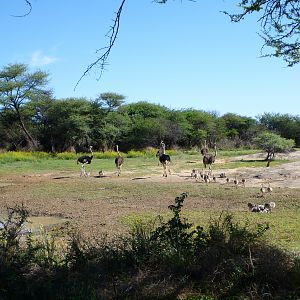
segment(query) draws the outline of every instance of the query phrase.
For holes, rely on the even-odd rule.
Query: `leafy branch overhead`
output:
[[[275,52],[263,55],[265,57],[280,57],[291,67],[300,62],[300,45],[298,36],[300,32],[300,2],[297,0],[254,0],[244,0],[238,3],[238,7],[243,11],[237,14],[231,14],[225,11],[225,14],[229,15],[232,22],[240,22],[248,15],[254,13],[258,13],[261,15],[257,21],[260,22],[261,30],[260,36],[264,39],[264,43],[263,49],[265,46],[273,48]]]

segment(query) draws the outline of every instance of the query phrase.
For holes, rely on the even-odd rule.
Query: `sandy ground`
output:
[[[140,195],[138,191],[128,191],[133,194],[121,195],[120,185],[128,183],[140,185],[147,182],[169,183],[192,182],[196,181],[191,176],[191,171],[201,161],[201,157],[198,162],[187,164],[185,169],[177,173],[173,173],[166,178],[162,178],[162,166],[153,167],[153,173],[137,178],[135,173],[124,168],[122,176],[118,178],[114,172],[106,174],[107,178],[100,179],[95,176],[88,178],[79,178],[78,173],[62,173],[64,172],[30,175],[16,175],[8,177],[0,176],[0,218],[7,206],[24,203],[30,211],[33,222],[38,218],[38,222],[46,225],[56,223],[60,220],[68,220],[87,235],[95,235],[100,232],[106,232],[112,230],[117,233],[120,218],[134,212],[160,213],[167,210],[168,205],[174,201],[174,195],[180,191],[180,185],[169,185],[175,188],[172,195],[169,191],[161,197],[156,194]],[[291,162],[276,166],[265,167],[255,168],[223,169],[214,171],[219,184],[226,184],[224,179],[218,178],[221,173],[232,179],[237,178],[246,180],[246,187],[258,187],[257,192],[262,184],[269,184],[275,189],[279,188],[290,189],[300,188],[300,150],[281,156]],[[211,207],[211,199],[207,199],[194,197],[188,201],[188,208],[194,210],[202,210]],[[232,158],[231,160],[261,160],[265,159],[265,153]],[[71,193],[66,197],[56,192],[63,187],[69,188]],[[81,191],[79,186],[84,180],[90,184],[89,189]],[[54,193],[40,189],[48,187],[48,183],[55,186]],[[247,211],[246,203],[242,203],[235,209]],[[218,199],[214,199],[214,205],[218,210],[218,203]],[[233,209],[229,202],[228,208]],[[217,160],[216,165],[221,162]],[[106,182],[106,187],[102,186]]]
[[[270,183],[272,187],[291,188],[300,188],[300,151],[295,151],[290,153],[278,155],[277,158],[286,159],[290,160],[291,162],[277,166],[268,167],[252,168],[226,169],[222,170],[227,176],[233,178],[236,176],[239,178],[246,178],[246,186],[253,187],[260,186],[262,183],[268,185],[266,184]],[[263,160],[267,154],[261,152],[260,154],[242,156],[242,157],[235,158],[232,160]]]
[[[286,159],[292,162],[283,164],[279,166],[272,166],[272,161],[270,167],[259,167],[231,169],[220,169],[214,170],[217,165],[224,162],[219,160],[212,166],[213,173],[221,183],[225,182],[225,179],[219,179],[221,173],[225,173],[227,177],[233,180],[236,176],[240,181],[243,177],[246,181],[246,186],[251,187],[256,187],[261,186],[261,184],[267,185],[270,183],[271,187],[292,188],[300,188],[300,151],[296,151],[285,154],[277,155],[276,159]],[[191,174],[191,170],[199,165],[199,162],[193,164],[191,161],[190,169],[185,169],[178,173],[173,173],[168,177],[168,181],[174,182],[180,182],[185,178],[189,178]],[[226,162],[245,160],[264,160],[266,156],[265,152],[257,154],[236,157],[226,161]],[[154,176],[150,176],[143,179],[147,181],[160,181],[161,178]]]

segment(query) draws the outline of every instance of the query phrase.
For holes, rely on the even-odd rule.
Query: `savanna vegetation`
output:
[[[3,228],[0,232],[0,258],[1,262],[0,281],[0,299],[267,299],[299,299],[300,261],[297,256],[265,243],[262,238],[269,228],[268,224],[252,225],[238,222],[229,214],[222,215],[218,218],[211,221],[208,227],[196,226],[182,215],[182,209],[188,194],[184,193],[175,198],[175,202],[168,207],[172,214],[166,219],[158,218],[151,222],[136,223],[127,235],[114,240],[102,238],[92,245],[84,241],[75,233],[70,234],[68,242],[64,244],[58,243],[61,236],[54,232],[35,237],[30,234],[25,238],[21,238],[22,225],[26,220],[28,213],[22,205],[9,209],[7,223],[2,223]]]
[[[299,216],[300,198],[299,189],[277,189],[262,198],[258,188],[250,186],[236,188],[232,185],[220,182],[210,184],[198,183],[189,176],[190,180],[179,171],[193,167],[186,162],[200,161],[199,151],[168,151],[172,157],[172,176],[178,175],[179,180],[161,180],[161,166],[157,166],[155,150],[123,152],[126,165],[120,178],[113,174],[115,152],[95,152],[95,160],[90,167],[91,177],[79,178],[79,167],[76,163],[77,153],[15,152],[4,152],[0,154],[1,214],[5,213],[5,217],[0,218],[0,274],[0,299],[255,299],[298,299],[300,295],[298,285],[300,279],[299,240]],[[220,161],[213,166],[214,172],[227,168],[258,168],[267,164],[264,160],[231,160],[236,155],[257,153],[257,150],[241,150],[237,152],[221,150],[218,156]],[[35,230],[30,233],[26,231],[34,218],[50,216],[64,218],[65,222]],[[271,214],[254,214],[247,211],[247,202],[276,201],[276,207]],[[287,162],[276,158],[268,169]],[[100,179],[97,172],[101,168],[105,175]],[[156,171],[157,180],[150,180]]]
[[[157,147],[163,139],[168,149],[177,148],[190,149],[203,146],[205,139],[210,147],[216,142],[219,149],[252,148],[256,145],[267,151],[268,157],[273,156],[278,152],[288,150],[295,145],[300,146],[300,118],[297,116],[265,113],[255,119],[230,113],[221,116],[214,112],[208,112],[192,109],[172,110],[160,105],[141,101],[136,103],[125,104],[125,96],[114,93],[102,93],[95,99],[77,98],[55,99],[48,85],[48,74],[40,71],[30,72],[25,64],[9,64],[0,71],[0,148],[8,150],[40,150],[54,153],[68,151],[84,152],[92,145],[94,149],[100,151],[113,150],[115,145],[119,145],[121,151],[137,150],[149,147]]]
[[[163,106],[144,102],[125,104],[125,97],[114,93],[101,93],[97,99],[80,98],[56,99],[48,86],[48,74],[40,71],[30,72],[25,64],[5,65],[0,72],[0,148],[4,150],[0,155],[1,175],[9,184],[1,185],[2,201],[7,201],[7,194],[12,191],[17,205],[8,207],[5,217],[0,222],[0,299],[7,299],[216,299],[299,299],[300,266],[299,251],[299,190],[281,190],[268,197],[281,207],[277,215],[270,214],[262,220],[257,216],[245,217],[243,206],[258,195],[253,188],[237,189],[203,186],[200,191],[196,184],[185,183],[180,186],[190,192],[178,195],[178,184],[138,184],[103,182],[101,188],[95,189],[95,181],[86,181],[84,187],[68,175],[75,170],[74,160],[77,156],[74,152],[85,152],[91,144],[96,151],[95,159],[102,159],[101,169],[110,170],[110,163],[115,154],[112,150],[117,143],[126,156],[128,165],[137,169],[136,163],[131,163],[138,157],[150,169],[154,152],[149,147],[156,147],[163,139],[173,156],[182,157],[179,148],[197,152],[206,140],[211,148],[215,142],[223,152],[233,148],[250,149],[257,147],[266,151],[266,160],[274,159],[276,153],[290,150],[295,145],[300,146],[300,116],[265,113],[255,119],[229,113],[225,115],[193,109],[171,110]],[[267,56],[282,57],[290,67],[299,62],[299,42],[296,36],[299,32],[299,1],[244,1],[238,2],[238,14],[228,14],[234,23],[253,13],[260,15],[262,37],[266,46],[275,50]],[[63,210],[63,206],[79,207],[80,215],[91,215],[97,207],[103,209],[107,200],[112,201],[116,195],[131,209],[142,203],[144,211],[125,213],[119,216],[120,221],[128,225],[129,230],[114,238],[99,234],[90,241],[81,237],[79,232],[65,227],[42,231],[37,235],[28,232],[24,226],[31,215],[39,214],[60,214],[71,219],[72,213]],[[52,170],[70,173],[55,180],[73,179],[56,185],[52,182],[25,183],[20,177],[40,176]],[[113,30],[108,49],[92,66],[104,66],[119,30]],[[159,200],[159,209],[166,198],[175,197],[175,201],[161,214],[152,211]],[[249,166],[254,163],[241,161],[227,167]],[[9,176],[15,176],[20,185],[15,189]],[[118,27],[123,5],[123,0],[116,18]],[[200,200],[203,211],[195,211]],[[32,205],[28,211],[21,200]],[[24,1],[32,10],[31,1]],[[164,4],[167,0],[153,2]],[[186,204],[189,209],[182,213]],[[262,162],[254,162],[257,167]],[[281,163],[275,160],[273,165]]]

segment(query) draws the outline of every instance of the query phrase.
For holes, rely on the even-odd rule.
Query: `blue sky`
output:
[[[114,92],[124,95],[127,103],[145,101],[166,106],[171,109],[182,109],[191,108],[217,112],[221,115],[230,112],[244,116],[255,117],[266,112],[283,114],[300,115],[299,87],[300,65],[288,69],[280,59],[259,57],[263,40],[258,36],[259,26],[256,16],[252,16],[239,24],[233,24],[220,10],[235,11],[235,1],[217,0],[204,1],[170,0],[164,5],[155,4],[152,0],[127,0],[122,14],[119,35],[102,78],[98,81],[99,71],[95,68],[82,80],[74,91],[75,85],[89,64],[97,58],[96,50],[106,45],[109,41],[106,36],[121,0],[32,0],[32,12],[27,16],[19,19],[10,15],[20,15],[28,11],[24,0],[6,0],[1,2],[0,19],[1,33],[1,46],[0,67],[13,63],[27,63],[33,71],[38,69],[48,72],[50,80],[49,87],[53,88],[55,98],[82,97],[94,99],[102,92]]]

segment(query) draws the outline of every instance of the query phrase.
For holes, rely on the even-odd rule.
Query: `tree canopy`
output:
[[[266,151],[267,155],[266,160],[268,160],[274,158],[277,152],[278,153],[285,152],[291,150],[293,146],[294,147],[295,143],[293,140],[289,139],[282,138],[280,135],[270,132],[263,132],[254,138],[253,140],[258,146],[260,148]]]
[[[300,45],[299,41],[300,25],[300,2],[297,0],[243,0],[238,3],[239,10],[242,12],[234,14],[227,13],[233,22],[240,22],[249,14],[257,13],[260,24],[261,33],[260,34],[264,41],[264,46],[273,48],[275,52],[266,54],[264,56],[269,56],[280,57],[286,62],[288,66],[292,66],[300,62]]]
[[[285,149],[286,142],[282,143],[281,137],[295,142],[299,147],[300,139],[300,116],[295,116],[267,113],[255,119],[231,113],[220,116],[216,113],[193,109],[187,109],[173,110],[161,105],[142,101],[128,104],[124,103],[125,96],[112,92],[102,93],[94,99],[78,98],[55,99],[47,85],[48,74],[38,71],[29,73],[26,65],[17,64],[5,66],[0,72],[0,147],[7,149],[26,149],[36,146],[45,151],[59,152],[74,149],[78,151],[82,151],[91,145],[97,150],[104,150],[113,149],[116,144],[120,145],[123,151],[148,147],[157,147],[162,139],[168,148],[175,147],[190,149],[195,147],[200,148],[206,140],[209,147],[213,147],[214,143],[218,142],[218,148],[228,149],[236,147],[253,147],[253,141],[271,154]],[[266,135],[257,140],[253,140],[258,133],[266,131],[272,135]],[[268,147],[263,143],[270,140],[272,147]]]
[[[0,105],[2,105],[7,109],[12,109],[17,117],[18,122],[26,137],[28,141],[32,146],[37,147],[37,143],[26,127],[23,115],[22,108],[28,101],[38,98],[48,97],[51,93],[51,91],[44,89],[48,82],[48,74],[42,71],[38,71],[30,73],[26,64],[9,64],[3,68],[0,72]]]

